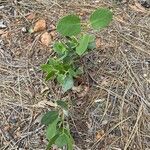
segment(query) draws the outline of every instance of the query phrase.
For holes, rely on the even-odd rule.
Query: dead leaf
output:
[[[98,131],[97,130],[95,139],[96,141],[102,138],[104,134],[104,130],[99,130],[101,131]]]
[[[73,92],[77,94],[77,96],[81,98],[81,97],[85,97],[87,94],[89,90],[89,86],[85,85],[79,85],[81,86],[74,87],[72,88]]]
[[[33,27],[33,32],[35,32],[42,31],[46,29],[46,21],[43,19],[39,20],[35,23],[34,29]]]
[[[100,48],[101,46],[101,39],[100,38],[96,38],[96,48]]]
[[[31,13],[25,17],[29,20],[33,20],[35,17],[35,13],[31,12],[33,13]]]
[[[51,41],[51,37],[48,32],[46,32],[42,34],[41,37],[41,41],[43,45],[48,46],[49,46],[49,45]]]

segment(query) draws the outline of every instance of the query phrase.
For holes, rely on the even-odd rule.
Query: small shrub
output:
[[[95,36],[84,31],[79,17],[75,15],[68,15],[59,20],[57,26],[57,30],[64,38],[60,41],[55,41],[53,48],[56,54],[56,58],[50,58],[47,63],[41,66],[42,70],[47,74],[45,78],[47,80],[45,81],[55,79],[61,86],[63,91],[66,92],[74,86],[74,79],[81,75],[83,72],[83,67],[78,65],[81,58],[91,50],[95,49]],[[67,104],[63,101],[57,101],[57,107],[52,111],[47,112],[43,117],[41,121],[47,128],[46,132],[46,136],[49,141],[47,148],[49,150],[53,144],[54,144],[61,148],[65,146],[67,150],[73,150],[74,141],[70,133],[69,126],[67,120],[68,112],[68,108]],[[86,28],[90,26],[96,30],[100,30],[108,26],[112,19],[112,12],[105,8],[100,8],[93,12],[90,17],[89,22],[91,24],[86,24]]]
[[[56,53],[56,58],[50,58],[47,63],[48,64],[43,64],[41,67],[43,71],[47,73],[46,80],[48,80],[55,79],[61,86],[63,91],[65,92],[72,88],[74,84],[74,79],[84,72],[83,71],[82,66],[77,65],[79,61],[89,50],[93,50],[95,47],[95,36],[82,31],[82,25],[79,17],[75,15],[68,15],[59,20],[58,24],[57,25],[57,31],[65,38],[61,40],[63,41],[56,41],[54,45],[53,44],[53,49]],[[108,9],[104,8],[100,8],[93,12],[90,17],[90,24],[92,28],[96,30],[100,30],[108,26],[112,19],[112,12]],[[89,26],[88,23],[85,25]]]

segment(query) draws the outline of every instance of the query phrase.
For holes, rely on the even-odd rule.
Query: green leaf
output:
[[[57,119],[58,119],[59,114],[58,113],[57,111],[47,111],[49,112],[45,113],[41,120],[41,123],[48,126],[48,125],[52,123]]]
[[[77,74],[75,70],[76,69],[70,68],[68,71],[71,76],[76,77],[77,77]]]
[[[79,67],[76,71],[76,74],[79,75],[83,74],[84,72],[83,67]]]
[[[109,9],[105,8],[101,8],[99,9],[98,9],[92,13],[91,17],[90,15],[90,20],[91,24],[94,29],[101,29],[106,27],[107,26],[108,26],[112,19],[113,15],[111,11]]]
[[[48,64],[52,67],[50,68],[54,68],[53,69],[56,73],[54,74],[59,74],[57,73],[61,74],[64,74],[66,69],[67,69],[68,66],[58,59],[49,59]]]
[[[57,31],[64,36],[71,36],[79,34],[81,30],[80,19],[78,16],[74,15],[69,15],[67,16],[66,16],[59,20],[58,24],[57,25]]]
[[[65,92],[72,88],[74,84],[73,77],[69,75],[67,76],[66,77],[62,86],[63,91]]]
[[[52,122],[52,123],[48,125],[46,132],[46,138],[49,140],[53,138],[56,134],[56,129],[58,121],[58,119],[56,119],[56,120]]]
[[[94,36],[96,35],[90,35],[89,43],[90,42],[94,42],[96,37]]]
[[[74,139],[72,137],[70,133],[69,129],[66,129],[65,127],[64,132],[67,136],[67,140],[68,144],[67,143],[68,149],[69,150],[73,150]]]
[[[67,50],[64,44],[60,42],[55,42],[55,44],[53,46],[54,51],[59,55],[61,55],[65,54],[65,53]]]
[[[57,103],[62,109],[67,110],[68,110],[68,105],[65,101],[59,100],[58,99]]]
[[[89,43],[91,39],[91,35],[85,34],[81,37],[81,38],[79,42],[79,44],[76,48],[76,53],[81,56],[87,49]]]
[[[68,144],[68,138],[66,134],[63,133],[56,139],[55,144],[60,148],[61,148],[66,145]]]
[[[80,67],[76,69],[71,68],[68,70],[70,75],[76,78],[77,76],[83,74],[84,70],[83,72],[83,67]]]
[[[54,136],[49,142],[47,146],[46,150],[50,150],[51,146],[55,143],[56,140],[59,136],[59,134],[58,134]]]
[[[61,84],[62,86],[64,84],[66,76],[66,74],[58,74],[57,77],[57,82]]]
[[[69,37],[69,41],[68,41],[65,43],[68,47],[70,49],[74,49],[78,44],[78,42],[76,38],[74,37]]]
[[[56,71],[50,71],[52,72],[48,73],[45,79],[47,81],[51,79],[55,76]]]
[[[88,49],[91,50],[95,49],[96,48],[96,44],[94,40],[92,43],[91,41],[88,45]]]
[[[41,69],[45,72],[50,73],[53,69],[52,70],[51,65],[47,64],[43,64],[42,66],[41,64]]]

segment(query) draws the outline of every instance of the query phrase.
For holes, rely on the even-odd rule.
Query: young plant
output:
[[[56,53],[56,58],[50,58],[47,63],[42,65],[41,67],[43,71],[47,73],[46,80],[49,80],[54,79],[62,86],[62,90],[65,92],[72,88],[74,85],[74,79],[84,72],[82,66],[79,66],[80,62],[80,58],[82,58],[89,50],[93,50],[95,47],[95,39],[94,35],[89,34],[84,31],[85,26],[86,24],[86,29],[91,26],[94,30],[100,30],[108,26],[112,19],[112,13],[109,9],[105,8],[100,8],[93,12],[90,17],[89,22],[90,23],[85,24],[81,24],[80,18],[77,16],[72,14],[64,17],[60,19],[57,25],[57,31],[65,38],[60,41],[56,41],[53,47],[53,49]]]
[[[41,119],[42,124],[46,125],[47,129],[46,130],[46,138],[47,138],[49,142],[47,146],[46,150],[51,150],[49,149],[53,146],[51,145],[57,145],[58,148],[61,148],[66,147],[67,150],[73,150],[73,145],[74,141],[70,133],[68,122],[66,118],[68,117],[68,107],[67,103],[61,100],[59,100],[56,102],[56,106],[55,110],[49,111],[43,115],[42,120]]]

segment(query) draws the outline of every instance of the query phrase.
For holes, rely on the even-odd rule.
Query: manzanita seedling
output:
[[[55,41],[54,46],[53,44],[53,49],[56,54],[56,58],[50,58],[46,63],[41,66],[42,70],[47,74],[45,79],[48,80],[55,79],[61,86],[63,91],[66,92],[74,86],[74,79],[78,77],[79,75],[83,73],[83,66],[79,66],[81,58],[90,50],[95,49],[95,36],[84,31],[83,25],[80,20],[79,16],[71,14],[60,19],[57,25],[57,30],[64,38],[60,41]],[[67,122],[66,118],[68,110],[67,104],[63,101],[57,101],[57,106],[55,110],[47,112],[42,119],[42,123],[47,126],[46,136],[49,141],[47,148],[47,150],[54,144],[61,148],[65,146],[67,150],[73,150],[73,144],[74,142],[69,130],[68,122]],[[93,12],[90,17],[89,21],[86,25],[86,29],[91,26],[94,30],[100,30],[108,26],[112,19],[112,13],[109,9],[105,8],[100,8]],[[84,26],[85,28],[85,23]]]
[[[56,100],[56,106],[55,110],[49,111],[44,114],[42,118],[41,123],[45,125],[47,127],[46,132],[46,137],[49,141],[48,145],[47,146],[47,150],[48,150],[52,147],[51,146],[55,144],[56,145],[60,148],[65,147],[68,149],[66,150],[73,150],[73,145],[74,141],[70,133],[69,127],[67,119],[69,114],[68,113],[68,106],[66,102],[62,100],[58,100],[57,102]]]
[[[48,80],[55,79],[61,86],[63,91],[65,92],[72,88],[74,85],[74,79],[84,72],[82,66],[78,66],[80,59],[83,55],[85,55],[88,50],[91,50],[95,48],[95,39],[94,35],[86,33],[83,29],[82,31],[82,25],[79,17],[75,15],[69,15],[60,19],[57,25],[57,31],[65,38],[60,41],[56,41],[54,45],[53,44],[53,49],[56,53],[56,58],[50,58],[47,63],[42,65],[41,67],[43,71],[47,73],[46,80]],[[112,19],[112,13],[109,9],[105,8],[100,8],[95,11],[91,14],[89,23],[87,23],[87,26],[91,25],[92,28],[96,30],[100,30],[108,26]]]

